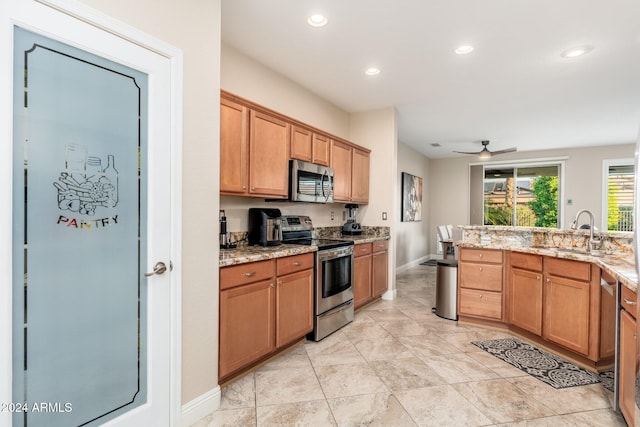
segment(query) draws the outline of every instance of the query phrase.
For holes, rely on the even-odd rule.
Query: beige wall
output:
[[[182,270],[182,402],[186,403],[217,387],[218,321],[218,273],[210,267],[218,257],[217,221],[219,182],[219,105],[220,17],[220,0],[191,0],[177,1],[139,0],[81,0],[86,4],[168,43],[182,50],[184,55],[183,179]]]
[[[394,108],[384,109],[351,114],[351,141],[371,150],[370,167],[369,204],[361,207],[360,220],[366,226],[385,226],[390,227],[391,236],[389,248],[389,288],[395,290],[395,267],[396,263],[395,224],[399,210],[395,203],[396,197],[397,141],[397,123],[396,112]],[[387,215],[387,220],[381,219],[384,211]]]
[[[569,227],[576,213],[581,209],[588,209],[595,213],[597,226],[600,227],[602,221],[603,173],[602,175],[603,160],[610,159],[633,158],[635,144],[622,145],[523,152],[497,156],[496,161],[521,160],[564,157],[568,158],[565,162],[565,183],[562,203],[564,228]],[[431,236],[429,251],[434,255],[436,250],[435,235],[435,226],[442,224],[468,224],[469,163],[478,163],[475,157],[460,157],[452,159],[434,159],[430,161],[429,197],[431,219],[429,228]],[[567,204],[567,199],[572,199],[572,205]]]
[[[397,211],[401,208],[402,171],[423,178],[422,200],[423,204],[422,220],[415,222],[402,222],[401,213],[396,216],[396,263],[398,271],[408,267],[428,256],[429,252],[429,245],[430,205],[429,180],[430,160],[404,143],[398,143],[398,166],[396,175],[397,183],[397,192],[395,204]]]

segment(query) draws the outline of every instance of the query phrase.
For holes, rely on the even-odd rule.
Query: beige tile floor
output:
[[[417,266],[397,277],[397,300],[377,302],[358,312],[353,322],[320,342],[305,342],[223,388],[220,409],[197,422],[193,427],[236,426],[545,426],[625,426],[623,419],[611,409],[613,395],[599,384],[556,390],[470,344],[474,340],[492,339],[508,336],[506,332],[464,325],[437,317],[431,311],[435,301],[435,267]]]

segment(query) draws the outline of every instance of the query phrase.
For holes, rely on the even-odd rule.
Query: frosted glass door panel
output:
[[[14,416],[14,425],[55,426],[98,425],[146,402],[146,325],[147,293],[140,261],[146,258],[146,122],[147,78],[145,74],[50,39],[16,28],[14,55],[14,209],[13,350],[14,401],[27,403],[27,411]]]

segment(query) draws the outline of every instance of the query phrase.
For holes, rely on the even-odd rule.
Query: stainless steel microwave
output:
[[[322,203],[333,203],[334,183],[334,169],[332,168],[298,160],[290,160],[290,184],[289,199],[292,201]]]

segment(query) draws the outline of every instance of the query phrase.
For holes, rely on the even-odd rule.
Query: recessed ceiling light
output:
[[[323,15],[319,14],[314,14],[309,17],[307,21],[309,25],[310,25],[314,27],[320,27],[324,26],[328,23],[328,19]]]
[[[564,58],[574,58],[588,53],[592,51],[594,48],[593,46],[585,45],[583,46],[573,47],[562,52],[561,55]]]
[[[379,68],[375,67],[371,67],[367,69],[366,68],[365,73],[366,75],[373,76],[380,74],[381,70]]]
[[[455,49],[455,53],[460,55],[467,54],[471,53],[474,49],[474,47],[470,45],[461,45]]]

